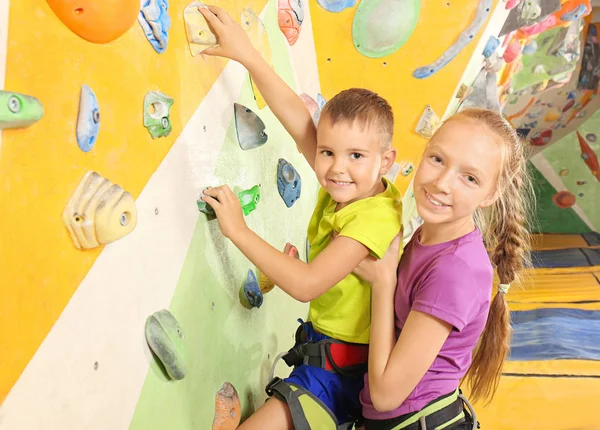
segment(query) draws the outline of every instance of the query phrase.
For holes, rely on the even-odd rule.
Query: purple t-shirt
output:
[[[398,270],[398,284],[395,297],[395,313],[396,333],[398,337],[411,310],[416,310],[436,317],[452,325],[453,329],[432,365],[405,401],[397,409],[387,412],[378,412],[373,406],[369,392],[368,378],[365,374],[365,386],[360,395],[364,417],[371,419],[389,419],[420,410],[433,400],[455,390],[471,364],[473,350],[486,324],[490,304],[493,270],[480,233],[478,229],[462,237],[448,242],[427,246],[421,244],[418,239],[420,234],[419,228],[405,248]]]

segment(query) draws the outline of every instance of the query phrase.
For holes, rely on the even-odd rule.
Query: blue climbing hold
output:
[[[536,41],[534,40],[532,40],[529,44],[525,45],[522,50],[523,55],[532,55],[537,51],[538,45]]]
[[[494,36],[490,36],[483,51],[483,57],[488,58],[492,56],[500,44],[500,40]]]
[[[92,89],[88,86],[84,84],[81,89],[79,109],[76,132],[76,136],[78,145],[83,152],[89,152],[95,144],[99,132],[100,120],[100,114],[98,101]]]
[[[572,21],[580,18],[586,14],[587,8],[584,4],[580,4],[573,10],[562,15],[561,18],[562,21]]]
[[[288,208],[292,207],[295,202],[300,198],[301,190],[301,179],[297,171],[290,163],[283,159],[279,159],[277,170],[277,184],[279,193]]]
[[[247,278],[240,293],[241,302],[244,307],[251,308],[260,308],[263,302],[263,294],[260,288],[256,277],[253,271],[250,268],[248,271]]]
[[[567,99],[570,100],[574,100],[576,98],[576,94],[575,91],[570,91],[567,96]]]
[[[166,50],[168,43],[168,31],[171,25],[171,21],[168,12],[168,8],[169,4],[168,0],[143,0],[141,9],[138,16],[138,20],[148,40],[155,50],[160,54]]]
[[[357,0],[317,0],[318,4],[326,10],[330,12],[334,12],[335,13],[340,12],[347,8],[355,6]]]

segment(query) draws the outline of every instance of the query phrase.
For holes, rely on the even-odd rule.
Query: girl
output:
[[[492,398],[499,382],[503,362],[509,349],[510,339],[509,312],[506,301],[509,285],[517,279],[527,260],[528,234],[525,225],[528,195],[532,195],[527,172],[523,145],[514,129],[496,112],[480,109],[469,109],[456,114],[444,123],[429,142],[414,178],[414,193],[419,214],[424,221],[404,250],[400,265],[396,266],[400,238],[398,236],[382,260],[367,257],[354,271],[372,285],[371,338],[365,387],[360,395],[366,430],[403,429],[476,429],[476,419],[464,413],[463,399],[458,389],[460,380],[467,374],[473,400]],[[493,272],[492,264],[496,267],[500,283],[491,304]],[[479,346],[473,359],[471,355],[481,334]]]

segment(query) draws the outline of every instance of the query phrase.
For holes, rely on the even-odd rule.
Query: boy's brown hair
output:
[[[367,89],[355,88],[351,88],[341,92],[327,102],[321,113],[321,120],[326,117],[333,126],[338,122],[343,121],[363,127],[372,127],[380,136],[381,145],[385,149],[391,148],[393,135],[394,123],[392,108],[386,100],[377,94]]]

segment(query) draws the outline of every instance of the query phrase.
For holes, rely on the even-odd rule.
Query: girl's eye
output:
[[[478,184],[478,180],[473,176],[471,175],[467,175],[466,177],[467,181],[474,184]]]
[[[433,162],[436,163],[441,163],[442,161],[443,160],[439,157],[434,155],[430,157]]]
[[[361,158],[364,156],[361,154],[357,153],[353,153],[349,156],[351,156],[351,158],[356,160]]]

